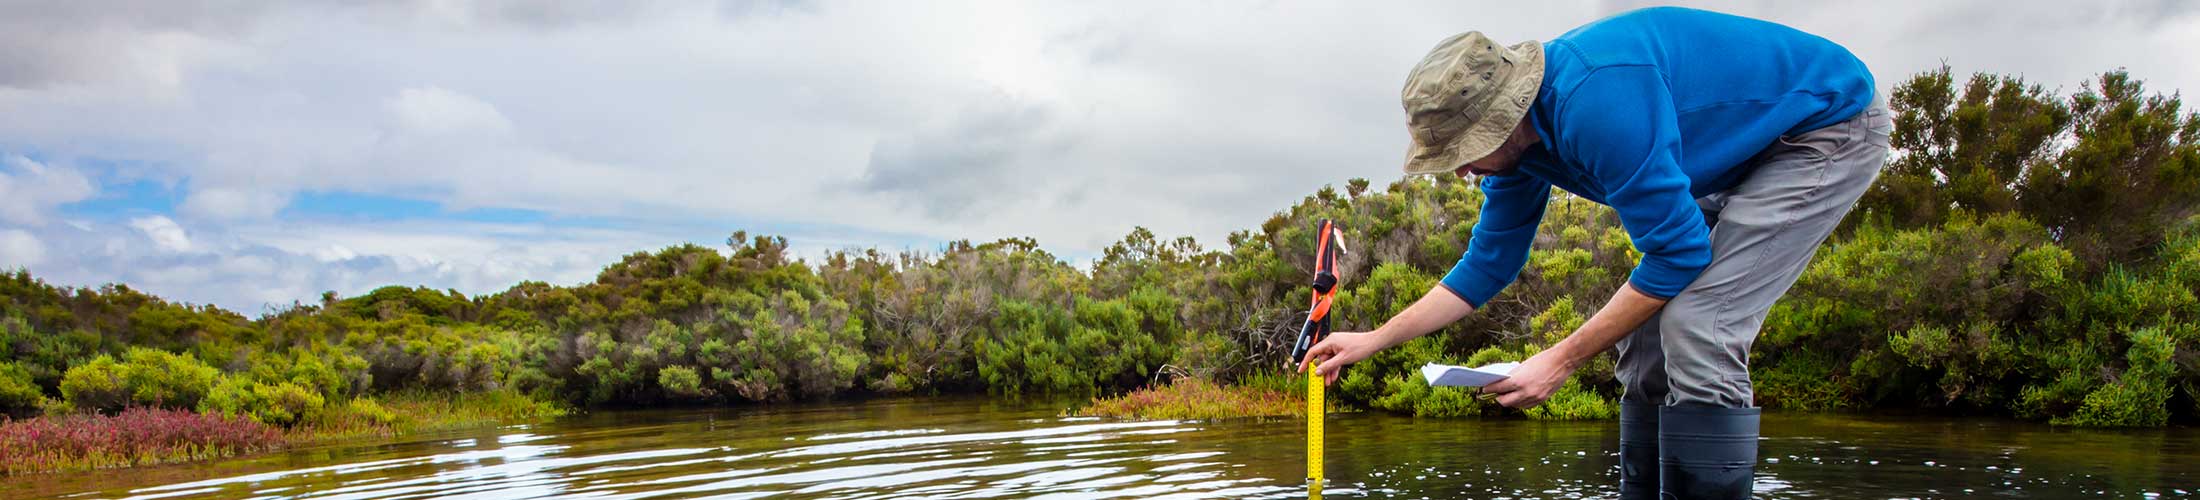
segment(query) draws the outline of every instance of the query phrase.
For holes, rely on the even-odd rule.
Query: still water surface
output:
[[[1301,420],[1262,420],[1141,422],[1057,417],[1063,405],[952,398],[924,398],[762,408],[600,412],[535,424],[314,446],[227,461],[0,480],[0,498],[679,498],[956,499],[967,498],[1304,498]],[[2186,498],[2200,496],[2200,428],[2081,432],[2006,420],[1768,414],[1758,479],[1759,498]],[[1616,482],[1616,430],[1612,422],[1437,420],[1359,413],[1329,416],[1327,498],[1608,498]]]

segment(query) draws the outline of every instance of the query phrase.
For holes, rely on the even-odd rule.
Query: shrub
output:
[[[69,368],[63,378],[59,388],[65,400],[74,408],[95,411],[109,411],[118,410],[130,404],[132,391],[125,385],[121,364],[116,362],[111,356],[102,355],[87,363]]]
[[[1479,400],[1466,389],[1451,387],[1435,387],[1428,385],[1424,377],[1416,373],[1398,373],[1384,380],[1383,396],[1370,403],[1374,408],[1409,414],[1419,417],[1468,417],[1480,415],[1494,409],[1495,405]]]
[[[241,378],[225,378],[200,407],[201,411],[244,417],[266,424],[289,426],[316,417],[326,401],[319,393],[290,382],[268,384]]]
[[[16,363],[10,362],[0,362],[0,415],[18,417],[37,413],[44,405],[46,399],[38,386],[33,382],[30,372]]]
[[[1570,378],[1553,396],[1540,405],[1526,410],[1526,415],[1531,418],[1546,420],[1599,420],[1617,418],[1618,406],[1614,399],[1605,397],[1586,387],[1577,378]]]
[[[2171,392],[2169,381],[2173,371],[2174,340],[2160,328],[2149,328],[2131,332],[2128,336],[2132,346],[2126,355],[2127,367],[2114,381],[2087,394],[2074,414],[2053,419],[2051,423],[2091,426],[2161,426],[2167,422],[2169,413],[2167,405]]]
[[[1837,374],[1842,366],[1834,357],[1814,352],[1794,352],[1781,357],[1776,361],[1755,363],[1751,368],[1753,385],[1757,404],[1767,408],[1804,411],[1827,411],[1849,408],[1854,404],[1850,386]]]
[[[126,352],[122,372],[124,382],[130,389],[135,403],[151,406],[186,409],[193,408],[207,394],[219,372],[196,358],[148,348],[131,348]]]
[[[705,397],[710,394],[707,389],[703,387],[701,378],[694,369],[686,366],[671,366],[659,370],[658,384],[668,393],[678,397],[689,398],[698,398]]]
[[[70,368],[63,378],[61,390],[65,399],[77,409],[112,412],[130,405],[192,409],[204,398],[219,372],[194,358],[148,348],[132,348],[125,353],[125,361],[117,362],[110,356],[102,355],[85,364]]]

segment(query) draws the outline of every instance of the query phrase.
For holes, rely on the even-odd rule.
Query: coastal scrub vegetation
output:
[[[785,238],[734,232],[723,248],[683,245],[628,255],[583,284],[524,282],[490,295],[394,285],[349,298],[330,293],[253,319],[211,306],[174,303],[121,285],[59,288],[21,271],[0,275],[0,409],[21,425],[63,425],[143,410],[172,410],[284,429],[379,429],[397,425],[429,400],[473,401],[486,410],[444,409],[484,417],[555,414],[563,407],[770,403],[848,395],[971,393],[1100,396],[1098,414],[1151,415],[1109,397],[1174,380],[1186,386],[1177,393],[1136,393],[1129,398],[1171,404],[1168,416],[1217,415],[1193,403],[1295,408],[1286,357],[1306,302],[1315,220],[1338,220],[1352,249],[1338,259],[1337,331],[1369,330],[1425,293],[1465,250],[1482,198],[1474,183],[1430,176],[1375,186],[1362,178],[1321,190],[1213,247],[1136,228],[1083,269],[1023,238],[950,242],[935,251],[842,250],[812,261],[790,257]],[[2012,76],[1976,75],[1960,82],[1944,67],[1895,86],[1895,156],[1875,186],[1766,321],[1751,360],[1760,405],[1808,411],[1894,408],[2013,416],[2086,426],[2156,426],[2200,416],[2200,123],[2174,94],[2151,93],[2124,72],[2109,72],[2067,96]],[[1515,285],[1461,322],[1358,363],[1329,391],[1340,405],[1428,417],[1611,418],[1618,389],[1609,356],[1583,367],[1547,405],[1524,412],[1504,409],[1458,389],[1428,387],[1415,369],[1428,361],[1468,364],[1523,360],[1578,328],[1626,278],[1638,256],[1611,210],[1561,192],[1551,200],[1531,260]],[[1243,397],[1201,396],[1236,389]]]

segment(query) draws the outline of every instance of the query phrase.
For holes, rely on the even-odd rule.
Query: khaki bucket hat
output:
[[[1413,141],[1404,166],[1405,175],[1443,174],[1492,153],[1509,137],[1535,100],[1544,72],[1544,55],[1539,42],[1530,40],[1504,48],[1477,31],[1470,31],[1443,40],[1412,70],[1401,95]]]

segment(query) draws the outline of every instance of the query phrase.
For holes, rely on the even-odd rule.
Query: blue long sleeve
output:
[[[1551,184],[1538,178],[1526,175],[1485,177],[1481,182],[1484,199],[1479,217],[1473,228],[1468,250],[1439,283],[1478,310],[1500,291],[1514,281],[1524,265],[1549,200]]]
[[[1651,66],[1614,66],[1601,68],[1585,78],[1569,100],[1557,106],[1559,121],[1574,124],[1561,130],[1553,146],[1560,154],[1577,160],[1593,176],[1589,181],[1601,187],[1607,204],[1615,208],[1636,249],[1643,254],[1629,281],[1637,291],[1659,298],[1672,298],[1694,280],[1711,261],[1709,234],[1701,211],[1690,192],[1690,179],[1682,170],[1681,134],[1672,98],[1662,75]]]

